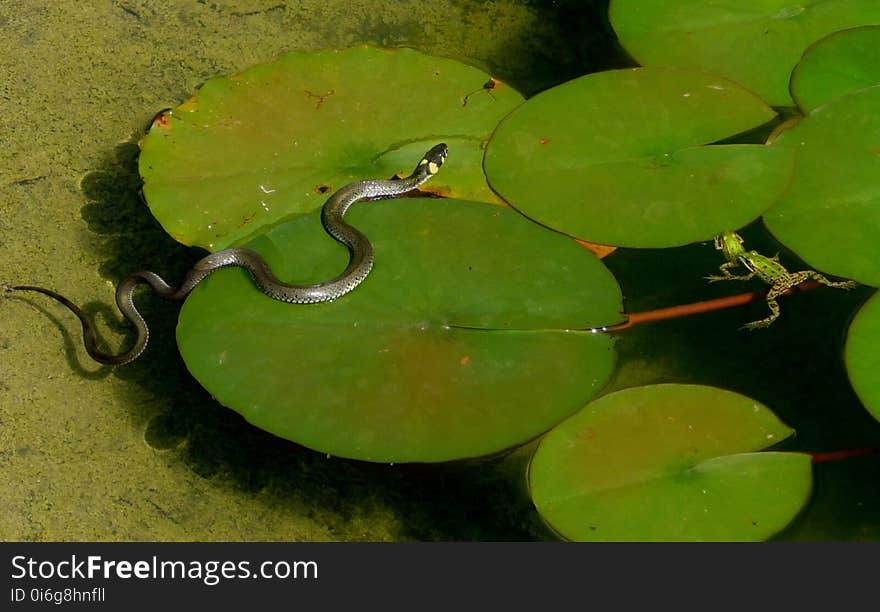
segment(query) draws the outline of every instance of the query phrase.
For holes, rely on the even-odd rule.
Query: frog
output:
[[[732,231],[726,231],[714,237],[714,245],[717,250],[721,251],[727,261],[719,266],[722,275],[712,275],[704,277],[711,282],[727,280],[749,280],[755,277],[768,284],[770,288],[766,295],[766,302],[771,312],[770,316],[746,324],[741,328],[751,330],[769,327],[779,317],[780,309],[777,298],[784,293],[808,280],[813,280],[830,287],[850,290],[857,286],[857,282],[851,280],[841,281],[832,281],[814,270],[804,270],[790,273],[779,260],[778,254],[772,257],[765,256],[753,250],[746,250],[741,236]],[[734,275],[730,270],[740,265],[747,270],[748,274]]]

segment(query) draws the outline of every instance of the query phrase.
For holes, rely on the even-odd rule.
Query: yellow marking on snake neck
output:
[[[439,167],[435,162],[429,162],[428,169],[431,175],[438,173]]]

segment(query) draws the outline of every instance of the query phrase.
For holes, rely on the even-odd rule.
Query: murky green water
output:
[[[289,50],[362,44],[404,45],[469,61],[485,68],[525,92],[533,92],[581,72],[594,40],[572,42],[568,23],[556,7],[518,2],[349,0],[215,2],[123,0],[105,3],[7,1],[0,9],[0,131],[3,142],[0,170],[0,281],[41,284],[61,291],[107,322],[102,331],[121,344],[122,327],[110,307],[115,282],[127,272],[148,267],[176,278],[196,256],[167,238],[137,199],[136,142],[157,110],[180,103],[210,76],[236,72]],[[79,326],[69,313],[39,296],[24,295],[0,302],[0,535],[5,540],[354,540],[530,538],[540,530],[506,465],[423,467],[375,466],[326,458],[252,428],[215,402],[189,377],[172,339],[178,305],[143,300],[154,334],[148,354],[132,366],[113,370],[96,367],[82,351]]]
[[[270,60],[285,51],[360,44],[403,45],[476,63],[528,95],[584,72],[613,66],[622,60],[594,13],[579,2],[311,0],[299,3],[264,0],[222,2],[121,0],[105,3],[10,1],[0,6],[0,135],[0,282],[41,284],[61,291],[104,321],[103,332],[121,343],[124,329],[111,308],[114,284],[127,272],[147,268],[177,279],[198,254],[173,243],[137,199],[136,142],[157,110],[182,102],[207,78]],[[523,468],[531,446],[502,459],[442,466],[387,466],[331,459],[258,431],[215,402],[189,376],[173,342],[178,305],[143,300],[154,335],[148,353],[132,365],[114,370],[94,366],[82,348],[78,323],[69,313],[39,295],[0,300],[0,537],[4,540],[303,540],[530,539],[547,537],[524,492]],[[620,343],[623,357],[632,361],[618,373],[614,387],[672,379],[723,385],[762,399],[787,421],[806,405],[790,397],[812,397],[817,426],[798,431],[811,450],[863,444],[877,429],[848,391],[836,357],[849,303],[834,310],[819,296],[804,300],[819,316],[830,311],[829,333],[817,340],[793,329],[789,334],[804,341],[784,350],[767,337],[746,348],[733,333],[742,314],[706,315],[692,323],[664,323]],[[873,486],[879,462],[867,457],[855,468],[817,468],[817,499],[785,537],[874,539],[880,535],[880,502]],[[631,310],[683,302],[664,282],[636,286],[625,270],[644,270],[645,262],[620,253],[608,262],[628,291],[650,292],[659,302],[630,301]],[[836,392],[819,397],[824,386],[817,374],[804,386],[781,365],[789,355],[809,356],[811,349],[825,357],[802,366],[823,369]],[[652,271],[651,278],[679,278],[694,260],[691,251]],[[732,348],[731,368],[710,370],[705,355]],[[768,367],[784,384],[762,392]],[[822,437],[830,424],[840,430],[836,439]],[[697,280],[705,271],[685,271]]]

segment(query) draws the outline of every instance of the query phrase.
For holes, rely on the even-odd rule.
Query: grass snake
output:
[[[94,325],[80,308],[64,296],[45,288],[25,285],[5,286],[6,291],[31,291],[46,295],[61,303],[75,314],[82,323],[84,345],[89,355],[97,362],[108,365],[121,365],[136,360],[146,348],[149,338],[149,329],[146,322],[134,304],[133,296],[135,288],[141,283],[149,284],[154,293],[167,300],[182,300],[204,279],[217,269],[233,266],[243,267],[248,271],[258,287],[271,298],[289,303],[308,304],[332,301],[352,291],[367,277],[373,266],[373,253],[371,244],[364,234],[344,221],[343,217],[349,208],[357,202],[397,197],[414,190],[431,178],[441,167],[447,155],[447,146],[441,143],[430,149],[418,164],[412,174],[402,179],[356,181],[340,188],[323,205],[321,219],[326,232],[350,250],[349,266],[338,276],[327,281],[311,285],[292,285],[282,282],[273,274],[265,260],[257,252],[244,248],[228,248],[209,254],[195,263],[178,288],[173,287],[158,275],[150,271],[140,271],[129,275],[120,282],[116,290],[116,303],[123,316],[134,326],[137,336],[132,348],[119,355],[105,353],[98,348],[97,334]]]

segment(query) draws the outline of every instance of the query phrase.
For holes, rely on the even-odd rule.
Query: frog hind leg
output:
[[[771,311],[771,315],[763,319],[745,324],[742,328],[751,330],[768,327],[779,317],[780,309],[777,299],[780,295],[804,282],[812,277],[812,271],[803,271],[801,272],[791,273],[773,285],[768,292],[766,296],[766,302]]]
[[[763,319],[748,323],[742,326],[741,329],[753,330],[768,327],[778,318],[780,310],[777,300],[768,293],[767,296],[767,304],[771,311],[771,315]]]
[[[812,271],[807,271],[808,277],[824,285],[835,288],[848,289],[852,289],[859,284],[855,281],[850,280],[846,281],[831,281],[821,274],[811,270]]]

